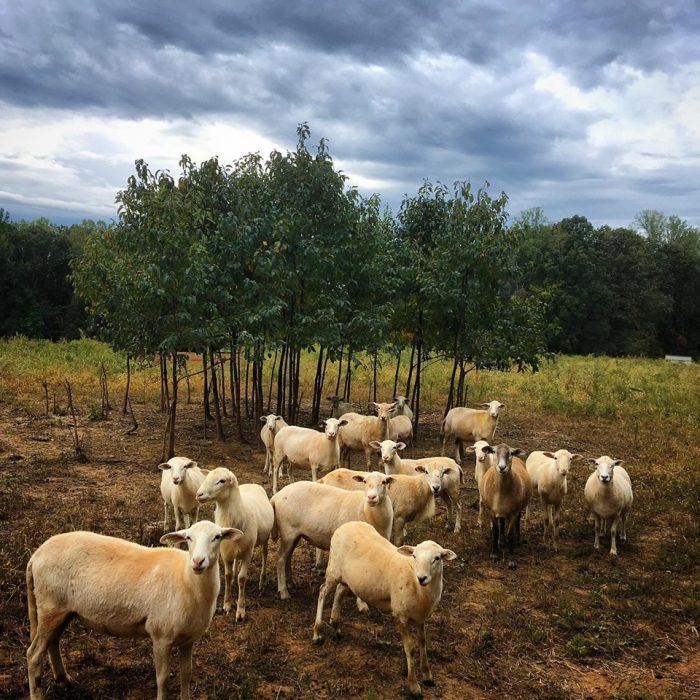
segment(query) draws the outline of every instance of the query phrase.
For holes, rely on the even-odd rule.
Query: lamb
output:
[[[340,418],[347,413],[354,412],[354,407],[352,403],[344,401],[341,396],[335,395],[331,397],[327,397],[327,400],[332,403],[331,417],[336,418]]]
[[[181,700],[189,700],[189,689],[192,666],[192,646],[207,630],[214,614],[219,588],[218,556],[221,542],[233,542],[244,534],[235,528],[222,528],[205,519],[187,529],[165,534],[160,543],[187,543],[188,552],[173,548],[149,548],[117,538],[79,531],[55,535],[42,544],[32,555],[26,570],[27,594],[31,642],[27,652],[28,674],[31,700],[43,699],[40,680],[43,661],[48,650],[54,677],[58,683],[70,683],[60,649],[60,638],[72,617],[79,617],[86,626],[115,636],[133,638],[151,637],[156,671],[158,700],[165,700],[170,654],[173,646],[179,647]]]
[[[320,587],[313,636],[314,643],[323,643],[322,626],[323,610],[327,594],[335,588],[335,595],[329,624],[338,635],[342,599],[348,590],[369,604],[391,613],[397,621],[402,638],[407,665],[408,691],[418,698],[422,696],[421,687],[417,680],[412,653],[416,645],[412,625],[416,628],[422,679],[426,685],[433,685],[433,678],[427,658],[425,623],[440,602],[443,585],[443,562],[456,559],[456,554],[432,541],[424,541],[414,547],[404,546],[398,548],[383,538],[366,523],[350,522],[339,527],[332,537],[328,564],[324,584]]]
[[[194,513],[194,523],[198,520],[199,505],[195,497],[197,490],[208,472],[199,468],[196,462],[185,457],[173,457],[167,462],[159,464],[158,468],[162,470],[161,483],[161,493],[164,503],[165,512],[163,529],[168,530],[170,521],[169,514],[169,507],[173,508],[175,519],[175,528],[181,529],[181,514],[186,528],[190,526],[190,516]]]
[[[377,416],[366,416],[355,413],[344,414],[344,420],[348,420],[348,425],[343,429],[341,437],[343,453],[345,456],[350,450],[357,451],[364,451],[367,471],[371,470],[372,441],[384,441],[390,437],[390,418],[389,414],[394,404],[370,402],[369,406],[377,409]]]
[[[266,451],[266,457],[265,464],[263,468],[263,474],[271,475],[274,443],[274,439],[279,430],[288,425],[282,416],[270,414],[259,419],[266,424],[261,428],[260,437]]]
[[[621,541],[626,541],[626,519],[633,502],[632,484],[628,472],[622,467],[623,461],[618,459],[614,460],[608,456],[602,456],[596,459],[588,460],[596,465],[596,469],[588,478],[584,491],[585,498],[593,514],[595,521],[594,530],[595,534],[594,549],[599,551],[600,545],[599,538],[601,527],[606,521],[610,523],[611,555],[617,556],[616,536],[618,525],[621,525]]]
[[[484,448],[489,446],[487,441],[483,440],[478,440],[473,446],[465,448],[466,453],[475,455],[475,472],[474,474],[479,494],[479,511],[477,521],[477,526],[482,528],[483,520],[482,480],[485,473],[494,463],[494,458],[493,454],[484,452]]]
[[[445,454],[448,441],[453,439],[455,443],[455,461],[461,465],[460,453],[465,441],[472,442],[482,440],[492,442],[498,422],[500,411],[504,409],[505,405],[497,401],[482,404],[487,410],[459,407],[451,409],[447,414],[441,425],[442,445],[442,454]]]
[[[432,517],[435,512],[435,501],[432,490],[428,483],[427,479],[420,475],[407,476],[401,474],[393,476],[394,481],[389,485],[389,494],[393,508],[393,525],[391,541],[398,546],[404,543],[406,524],[412,522],[420,523]],[[359,490],[364,489],[364,483],[354,477],[366,475],[365,473],[348,469],[341,468],[332,471],[320,480],[320,483],[328,484],[347,490]]]
[[[223,608],[225,614],[229,614],[231,607],[231,588],[233,576],[237,568],[238,594],[236,616],[236,622],[244,620],[246,615],[245,590],[248,569],[256,546],[262,546],[262,560],[259,583],[261,590],[265,577],[269,538],[274,522],[274,512],[264,489],[258,484],[239,484],[236,475],[226,468],[216,468],[209,473],[197,491],[196,498],[201,503],[212,501],[216,503],[214,516],[216,524],[222,527],[235,527],[244,534],[234,542],[225,542],[221,548],[221,557],[224,563],[225,573],[225,584]]]
[[[510,448],[507,444],[503,443],[494,447],[490,446],[483,447],[484,452],[495,456],[494,466],[486,471],[482,479],[482,494],[483,502],[492,514],[492,540],[491,559],[496,560],[507,542],[509,550],[508,566],[511,570],[516,566],[514,558],[514,545],[520,541],[520,521],[522,511],[529,502],[531,494],[530,478],[524,464],[520,458],[526,454],[523,450]]]
[[[387,495],[387,486],[393,482],[393,478],[377,471],[353,477],[365,484],[365,492],[348,491],[332,486],[315,482],[302,481],[287,485],[271,498],[275,516],[274,537],[280,540],[277,562],[278,590],[282,599],[290,599],[286,579],[291,577],[291,556],[301,537],[317,548],[328,550],[332,535],[340,525],[350,521],[360,520],[368,523],[387,539],[391,538],[393,521],[393,506]]]
[[[385,440],[381,442],[375,441],[371,442],[370,447],[381,452],[381,461],[387,474],[415,475],[418,471],[427,474],[428,482],[436,498],[440,498],[448,508],[447,528],[454,521],[454,533],[460,533],[462,510],[459,498],[462,479],[462,469],[455,461],[448,457],[429,457],[418,459],[404,459],[399,456],[398,452],[406,448],[405,443],[391,440]]]
[[[538,493],[543,507],[543,520],[544,526],[543,541],[546,545],[548,534],[551,534],[553,549],[558,552],[560,523],[559,516],[563,499],[567,492],[567,476],[572,460],[579,460],[584,458],[578,453],[572,453],[565,449],[561,449],[554,452],[536,451],[530,454],[526,462],[526,468],[530,477],[533,491]],[[529,504],[525,514],[527,519]]]
[[[407,397],[400,395],[393,398],[395,407],[392,411],[392,417],[403,415],[407,417],[412,423],[413,417],[413,412],[409,406]]]
[[[348,424],[345,419],[330,418],[323,421],[324,433],[308,428],[293,426],[284,427],[277,434],[274,441],[273,474],[273,494],[277,493],[277,482],[280,471],[285,463],[296,466],[310,468],[313,482],[317,479],[319,469],[335,469],[340,463],[339,428]]]

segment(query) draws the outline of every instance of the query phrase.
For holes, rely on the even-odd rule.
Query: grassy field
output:
[[[625,460],[636,493],[628,530],[629,540],[616,560],[592,549],[593,533],[581,496],[589,467],[574,468],[563,513],[562,550],[556,554],[542,544],[538,516],[527,525],[515,572],[488,560],[488,534],[476,528],[476,495],[471,464],[466,465],[463,532],[457,536],[444,530],[444,515],[409,530],[409,543],[431,538],[457,551],[459,560],[446,568],[443,600],[428,624],[429,650],[437,687],[425,689],[426,698],[688,698],[697,697],[700,674],[700,481],[696,466],[700,461],[700,368],[651,360],[595,358],[560,358],[534,375],[486,372],[470,373],[469,404],[496,399],[507,404],[496,437],[525,450],[567,448],[595,457],[605,453]],[[162,533],[158,464],[163,417],[158,411],[158,375],[152,368],[137,371],[132,387],[139,431],[126,436],[130,421],[114,409],[108,420],[91,420],[100,401],[98,372],[104,362],[113,404],[118,407],[124,384],[124,358],[92,340],[56,344],[15,339],[0,342],[0,516],[5,534],[1,543],[0,695],[13,699],[27,695],[24,654],[28,640],[24,571],[30,552],[52,534],[71,529],[88,529],[154,545]],[[301,546],[294,559],[297,586],[290,602],[279,601],[271,574],[262,593],[248,587],[249,619],[241,625],[217,612],[208,634],[195,648],[194,698],[393,698],[402,696],[402,650],[392,618],[373,610],[367,618],[347,605],[343,637],[316,649],[310,642],[320,575],[313,567],[310,547]],[[149,643],[111,639],[73,625],[63,637],[67,663],[78,683],[69,689],[53,687],[47,665],[44,678],[52,698],[151,698],[156,690]],[[255,439],[260,425],[256,418],[245,426],[251,444],[203,439],[200,383],[194,379],[191,405],[183,404],[179,419],[178,451],[206,466],[227,465],[243,480],[270,485],[261,472],[264,456]],[[449,378],[448,367],[436,362],[424,373],[424,419],[420,440],[409,456],[439,453],[438,429]],[[72,383],[88,463],[74,459],[67,417],[45,413],[43,379],[62,413],[65,406],[64,377]],[[368,372],[360,367],[354,377],[353,399],[358,406],[368,402]],[[394,365],[387,361],[381,372],[379,396],[390,397]],[[303,365],[304,396],[311,396],[312,358]],[[260,557],[256,554],[251,580],[255,578]],[[330,368],[326,394],[336,377]]]

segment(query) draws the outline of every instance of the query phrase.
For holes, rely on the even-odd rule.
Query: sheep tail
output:
[[[38,626],[38,617],[34,587],[33,564],[31,560],[30,560],[27,566],[26,573],[26,587],[27,595],[28,613],[30,628],[30,642],[34,640]]]
[[[440,429],[440,435],[444,437],[446,419],[445,417],[442,421]]]
[[[277,541],[279,538],[279,531],[277,527],[277,522],[275,506],[274,501],[270,501],[273,508],[274,518],[273,525],[271,530],[270,537],[273,541]]]

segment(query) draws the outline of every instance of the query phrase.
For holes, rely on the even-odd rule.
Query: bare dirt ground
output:
[[[607,454],[625,459],[635,487],[635,504],[628,526],[629,539],[617,559],[593,551],[593,530],[583,506],[583,489],[589,467],[574,468],[564,510],[561,552],[555,553],[541,543],[539,508],[526,528],[515,572],[488,559],[488,531],[476,529],[476,495],[471,463],[467,463],[462,534],[446,533],[444,513],[429,523],[409,528],[409,544],[430,538],[458,552],[458,560],[445,567],[444,598],[428,624],[428,650],[437,686],[425,689],[425,698],[700,698],[700,547],[698,540],[700,489],[696,472],[699,454],[677,439],[659,447],[657,437],[643,434],[637,442],[611,424],[513,413],[504,415],[497,438],[527,450],[567,446],[592,457]],[[151,408],[136,406],[141,427],[132,437],[124,434],[130,423],[115,411],[109,421],[81,422],[88,463],[79,463],[72,455],[67,419],[33,417],[0,403],[0,479],[1,565],[0,697],[26,697],[25,654],[28,638],[24,569],[31,552],[53,533],[83,528],[155,546],[163,531],[159,463],[162,417]],[[404,696],[403,653],[396,627],[391,616],[375,611],[363,616],[347,602],[342,637],[317,648],[310,641],[321,574],[313,568],[311,547],[301,544],[294,557],[296,587],[289,602],[279,601],[274,576],[275,548],[272,544],[271,571],[262,593],[254,587],[260,555],[256,555],[248,589],[248,619],[241,625],[218,611],[205,638],[194,648],[193,698],[394,698]],[[78,682],[68,689],[54,686],[47,663],[43,680],[50,698],[153,698],[156,688],[149,641],[120,640],[84,630],[74,622],[62,639],[68,667]],[[179,416],[178,451],[205,466],[228,466],[244,481],[271,485],[261,472],[264,456],[259,445],[203,440],[200,407],[184,406]],[[428,414],[419,442],[407,456],[439,454],[437,429],[441,416]],[[170,697],[178,691],[176,659],[171,665]],[[246,432],[257,436],[259,423],[252,423]]]

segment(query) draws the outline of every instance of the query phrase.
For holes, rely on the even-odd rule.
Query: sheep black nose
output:
[[[427,576],[420,576],[419,575],[418,580],[421,585],[425,585],[427,581]]]

